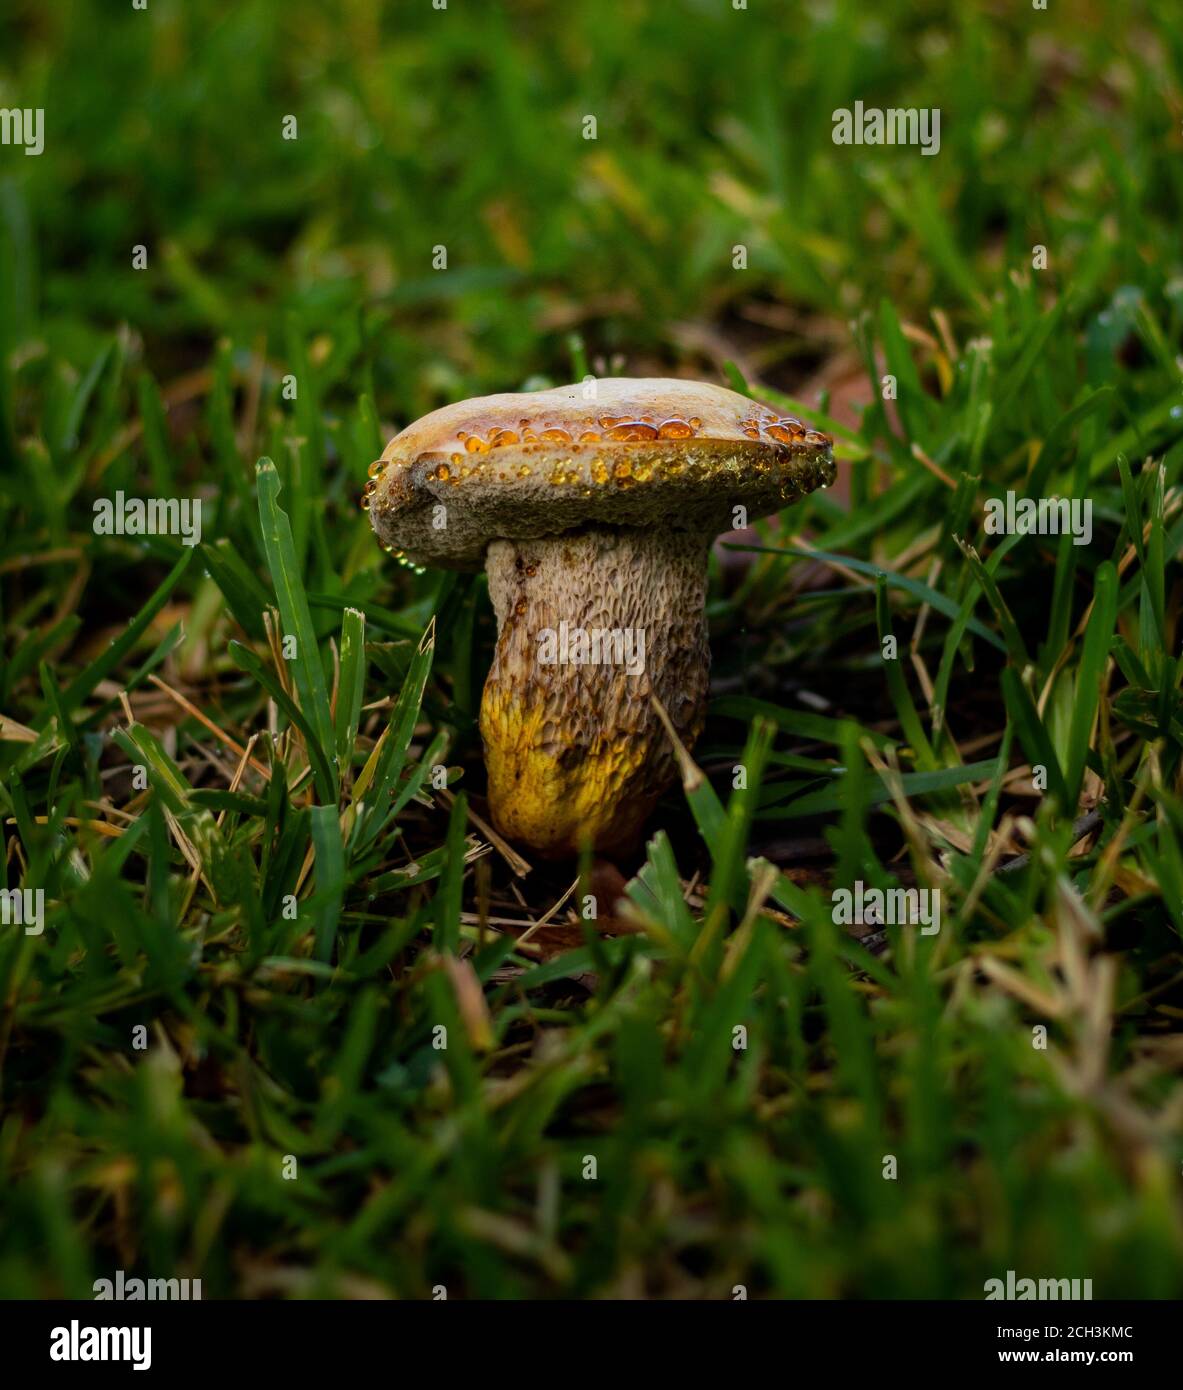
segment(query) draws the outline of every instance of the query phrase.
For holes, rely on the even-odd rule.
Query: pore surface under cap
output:
[[[773,512],[833,480],[832,440],[799,420],[725,388],[675,379],[608,378],[534,393],[505,393],[456,403],[426,415],[393,438],[374,468],[366,497],[375,530],[385,544],[416,562],[454,568],[480,568],[491,539],[523,540],[556,535],[588,525],[651,526],[712,533],[732,528],[732,507],[743,505],[750,519]]]

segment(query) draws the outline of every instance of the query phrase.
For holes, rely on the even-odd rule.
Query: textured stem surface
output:
[[[691,746],[703,724],[710,662],[705,613],[707,536],[682,532],[594,528],[553,538],[530,541],[494,541],[485,562],[499,633],[496,655],[483,693],[480,724],[484,741],[492,817],[501,831],[547,858],[574,855],[585,837],[601,852],[625,852],[633,847],[658,798],[677,773],[672,749],[650,701],[651,692],[662,702],[682,740]]]

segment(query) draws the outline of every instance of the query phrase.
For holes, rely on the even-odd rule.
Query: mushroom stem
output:
[[[549,538],[491,542],[485,561],[499,635],[495,658],[484,689],[479,722],[485,747],[491,815],[499,830],[548,858],[576,854],[585,842],[603,853],[626,853],[633,847],[659,796],[677,775],[673,750],[652,706],[651,693],[661,701],[681,739],[690,746],[704,721],[710,659],[705,612],[707,534],[597,527]]]

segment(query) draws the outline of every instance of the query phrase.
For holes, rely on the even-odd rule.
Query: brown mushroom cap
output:
[[[664,528],[714,534],[733,527],[732,508],[743,505],[750,520],[775,512],[817,487],[829,485],[834,476],[831,438],[794,418],[720,386],[675,379],[607,378],[533,393],[505,393],[467,400],[432,412],[396,435],[372,469],[366,496],[374,528],[385,545],[416,563],[459,569],[480,569],[492,539],[527,540],[597,525],[645,528],[659,521]]]

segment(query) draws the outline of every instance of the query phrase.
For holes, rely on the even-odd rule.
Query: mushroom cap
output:
[[[773,513],[834,478],[831,438],[797,419],[723,387],[677,379],[606,378],[532,393],[505,393],[466,400],[429,413],[395,436],[373,467],[363,504],[383,545],[415,563],[458,569],[481,569],[490,540],[531,540],[597,524],[641,528],[652,526],[712,534],[733,529],[732,508],[742,504],[749,519]]]

